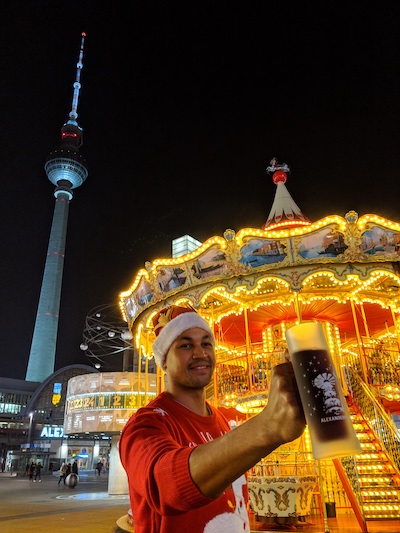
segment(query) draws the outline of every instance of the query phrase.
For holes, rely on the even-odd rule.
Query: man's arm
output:
[[[274,367],[269,392],[268,404],[260,413],[225,435],[213,441],[195,448],[189,457],[189,466],[192,479],[202,493],[206,496],[212,498],[218,497],[233,481],[246,472],[267,455],[284,443],[293,441],[301,435],[305,428],[305,419],[291,363],[285,363]]]

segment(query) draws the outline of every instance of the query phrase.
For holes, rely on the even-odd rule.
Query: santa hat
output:
[[[153,318],[153,323],[156,339],[152,347],[156,363],[163,369],[167,353],[171,346],[178,336],[188,329],[197,327],[203,329],[210,335],[212,343],[215,344],[214,336],[210,327],[206,320],[201,317],[192,307],[171,306],[161,309]]]

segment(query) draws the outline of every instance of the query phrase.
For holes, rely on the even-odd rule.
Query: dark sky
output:
[[[25,376],[54,206],[53,187],[43,169],[47,155],[57,146],[62,124],[69,118],[81,32],[87,32],[78,121],[84,130],[84,144],[81,150],[89,165],[89,178],[75,193],[70,208],[56,360],[56,369],[71,363],[88,363],[80,347],[86,315],[96,306],[117,301],[118,293],[127,288],[145,261],[171,255],[171,240],[187,233],[202,241],[228,229],[261,228],[269,213],[276,189],[265,169],[273,155],[292,168],[287,188],[305,215],[313,221],[330,214],[343,215],[352,208],[360,214],[375,213],[400,222],[399,204],[400,140],[400,5],[398,1],[205,1],[39,1],[1,1],[2,43],[0,50],[1,79],[0,206],[2,245],[1,261],[0,376],[21,379]]]

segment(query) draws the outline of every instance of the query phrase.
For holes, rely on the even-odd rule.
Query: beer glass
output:
[[[324,332],[321,324],[316,322],[304,322],[286,329],[286,338],[289,352],[307,424],[309,428],[312,446],[312,452],[315,459],[324,459],[361,453],[361,447],[354,430],[344,395],[328,347]]]

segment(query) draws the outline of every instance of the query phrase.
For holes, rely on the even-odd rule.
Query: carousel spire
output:
[[[275,197],[269,216],[262,228],[270,230],[275,229],[292,228],[311,224],[311,221],[302,213],[300,209],[294,201],[287,189],[285,183],[290,172],[289,166],[286,163],[280,164],[274,156],[266,170],[268,174],[272,175],[272,180],[277,186]]]

